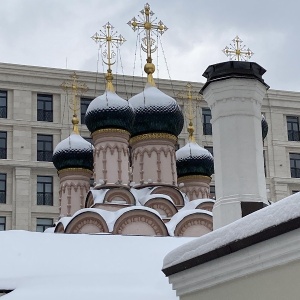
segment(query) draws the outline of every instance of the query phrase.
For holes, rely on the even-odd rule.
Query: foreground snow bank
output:
[[[91,300],[108,299],[139,299],[149,300],[158,299],[173,300],[178,299],[161,270],[161,264],[164,256],[173,249],[191,240],[191,238],[157,237],[98,235],[76,235],[37,233],[22,231],[6,231],[0,233],[0,290],[15,290],[2,297],[3,300],[25,299],[36,300],[70,299],[75,300],[87,299]]]

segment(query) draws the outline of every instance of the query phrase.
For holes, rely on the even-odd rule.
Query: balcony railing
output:
[[[53,194],[51,193],[37,193],[37,205],[47,205],[52,206],[53,204]]]
[[[52,160],[52,152],[48,151],[38,151],[37,154],[37,160],[40,161],[46,161],[51,162]]]
[[[289,130],[288,131],[288,140],[291,141],[300,141],[300,136],[299,131]]]

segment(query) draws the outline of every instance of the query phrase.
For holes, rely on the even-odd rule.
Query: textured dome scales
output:
[[[112,128],[122,129],[131,132],[132,127],[134,119],[134,113],[133,109],[129,103],[125,100],[120,97],[114,92],[106,90],[103,95],[96,97],[90,104],[86,112],[85,119],[86,125],[91,133],[101,129]]]
[[[185,146],[176,151],[176,161],[177,171],[178,177],[193,175],[197,175],[210,176],[214,173],[214,162],[213,157],[209,151],[201,147],[195,142],[188,142]]]
[[[73,132],[70,136],[59,143],[54,150],[52,160],[54,165],[58,171],[69,168],[80,168],[87,169],[93,171],[93,148],[92,144],[88,142],[83,138],[79,135]]]
[[[155,87],[147,84],[144,90],[130,99],[129,102],[134,109],[135,117],[134,125],[132,131],[132,136],[150,133],[167,133],[178,136],[182,130],[184,122],[184,118],[181,110],[176,101],[171,97],[165,94]]]

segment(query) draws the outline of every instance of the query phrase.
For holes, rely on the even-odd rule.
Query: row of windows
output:
[[[53,204],[53,177],[51,176],[37,176],[37,205],[45,205],[52,206]],[[6,201],[7,179],[7,175],[4,173],[0,173],[0,203],[5,205]]]
[[[49,94],[37,94],[37,120],[40,121],[53,122],[53,95]],[[287,121],[288,141],[300,141],[299,118],[298,116],[287,116]],[[202,112],[203,132],[204,135],[212,135],[211,112],[210,108],[202,108]],[[0,118],[7,118],[7,91],[0,91]],[[85,116],[87,109],[89,105],[92,100],[91,98],[86,98],[82,97],[80,101],[81,117],[81,123],[85,125]],[[0,142],[0,150],[1,148],[1,140]]]
[[[43,232],[48,228],[53,227],[53,219],[47,218],[37,218],[36,223],[36,231],[39,232]],[[6,217],[0,216],[0,231],[2,231],[6,230]]]
[[[53,136],[51,135],[46,135],[38,134],[37,137],[37,161],[47,161],[51,162],[52,160],[53,146]],[[0,131],[0,159],[7,159],[7,132],[3,131]]]
[[[37,161],[46,161],[51,162],[52,160],[53,148],[53,136],[51,135],[37,134]],[[0,159],[7,159],[7,132],[3,131],[0,131]],[[85,139],[90,142],[92,143],[92,139],[86,137]]]
[[[37,121],[53,122],[53,95],[49,94],[37,94]],[[203,124],[203,135],[212,135],[212,127],[210,122],[211,118],[211,112],[209,108],[202,108]],[[0,91],[0,118],[7,118],[7,91]],[[86,98],[82,97],[80,100],[81,120],[81,124],[85,124],[85,116],[87,109],[89,105],[92,100],[91,98]]]
[[[37,94],[37,121],[40,121],[53,122],[53,95],[49,94]],[[7,118],[7,91],[1,91],[0,89],[0,118]],[[89,105],[92,100],[91,98],[81,98],[80,104],[81,112],[81,123],[85,125],[85,114],[87,109]]]

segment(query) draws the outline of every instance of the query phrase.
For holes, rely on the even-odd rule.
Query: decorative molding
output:
[[[93,173],[94,172],[88,169],[82,168],[66,168],[56,172],[61,177],[72,175],[82,175],[86,176],[86,173],[90,174],[91,177]]]
[[[91,224],[96,226],[99,230],[97,233],[104,232],[108,233],[109,232],[108,227],[104,219],[99,215],[93,212],[87,211],[89,212],[84,212],[78,215],[71,220],[67,226],[65,230],[65,233],[71,233],[73,234],[80,233],[80,230],[86,225]]]
[[[181,205],[183,206],[184,205],[184,201],[183,197],[181,193],[176,187],[170,186],[158,186],[160,187],[156,187],[152,192],[151,190],[151,195],[160,194],[164,194],[170,197],[176,206]]]
[[[199,225],[203,226],[207,228],[211,231],[213,230],[213,224],[212,217],[208,215],[198,213],[194,213],[196,214],[189,215],[183,218],[177,225],[174,231],[174,235],[177,236],[184,236],[185,231],[189,228],[195,226],[199,226]]]
[[[147,207],[151,208],[155,210],[159,213],[159,210],[161,210],[165,212],[167,218],[170,218],[178,212],[178,211],[175,205],[168,200],[161,198],[157,197],[159,198],[153,198],[146,202],[144,206]]]
[[[155,214],[151,212],[144,210],[132,210],[127,212],[126,212],[117,219],[114,226],[113,233],[114,234],[122,234],[127,225],[129,225],[133,223],[144,223],[151,227],[154,231],[156,236],[167,236],[169,235],[166,227],[162,220]]]
[[[98,134],[107,133],[111,134],[112,133],[119,133],[129,135],[131,134],[127,131],[122,129],[112,128],[107,128],[105,129],[100,129],[96,131],[91,134],[92,138],[96,135]]]
[[[175,290],[178,296],[182,296],[191,293],[197,292],[218,285],[223,284],[229,281],[253,274],[276,267],[291,263],[297,260],[300,260],[300,231],[297,229],[280,236],[273,238],[240,250],[236,252],[214,260],[204,264],[199,265],[169,276],[169,281]]]
[[[144,134],[136,136],[130,139],[129,143],[132,145],[140,141],[150,140],[154,140],[158,139],[158,140],[162,139],[165,140],[169,140],[173,142],[175,144],[177,141],[177,137],[171,134],[165,133],[146,133],[148,134]]]

